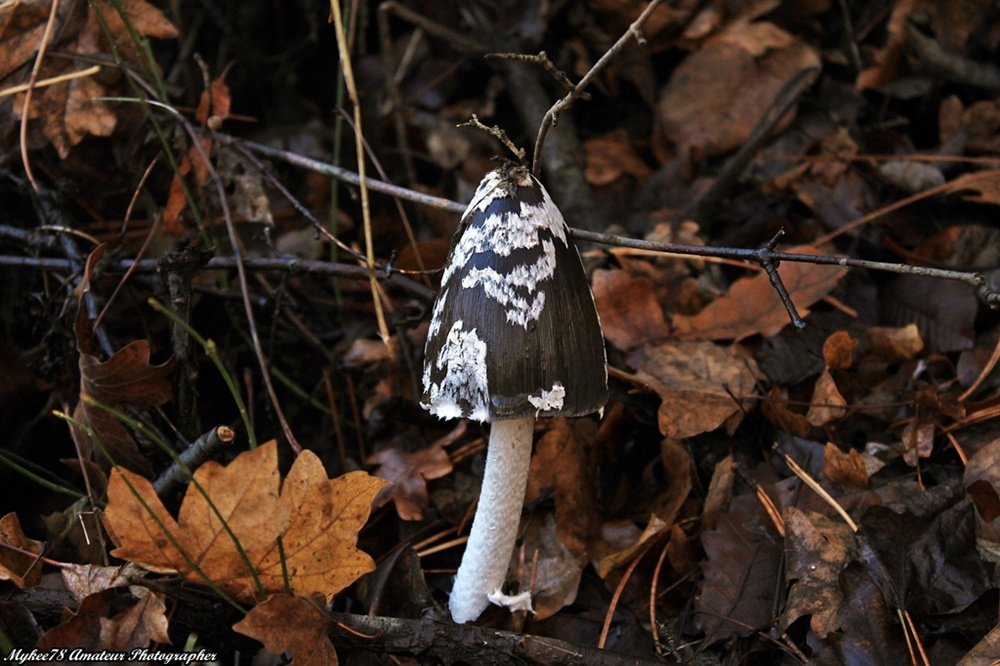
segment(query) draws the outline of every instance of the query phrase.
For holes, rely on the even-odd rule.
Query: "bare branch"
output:
[[[478,118],[476,114],[472,114],[471,120],[458,124],[457,127],[472,127],[483,131],[500,141],[516,156],[519,162],[523,162],[525,155],[524,149],[515,145],[509,138],[504,130],[495,125],[491,127],[484,125]]]
[[[634,36],[640,43],[645,43],[639,28],[652,13],[659,4],[661,0],[652,0],[624,34],[620,37],[612,47],[606,51],[569,93],[563,98],[557,101],[546,113],[542,120],[536,140],[533,158],[532,172],[537,178],[541,174],[541,154],[546,135],[551,127],[557,120],[558,114],[571,106],[576,99],[581,97],[584,91],[593,79],[619,52],[623,50],[628,41]]]

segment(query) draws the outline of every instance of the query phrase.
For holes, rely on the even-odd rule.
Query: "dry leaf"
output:
[[[372,498],[385,482],[358,471],[330,481],[317,457],[310,450],[300,454],[282,485],[277,470],[277,444],[272,441],[253,451],[244,452],[226,467],[210,462],[197,469],[183,501],[177,521],[169,515],[147,480],[125,470],[112,472],[105,518],[121,542],[111,555],[136,562],[154,571],[175,570],[189,580],[204,582],[195,567],[223,590],[242,599],[255,599],[261,593],[285,590],[285,572],[292,591],[302,595],[323,594],[328,599],[375,566],[370,557],[356,548],[357,534],[369,515]],[[235,538],[246,555],[245,561],[234,543]],[[142,497],[142,503],[133,495],[132,488]],[[284,566],[278,544],[278,536],[283,550]],[[211,504],[199,490],[199,486],[211,500]],[[143,505],[144,501],[156,518]]]
[[[914,418],[904,427],[901,438],[905,448],[904,459],[906,463],[913,467],[917,466],[920,458],[929,458],[933,450],[935,427],[933,423],[919,418]]]
[[[707,644],[735,634],[745,636],[754,632],[756,627],[764,626],[772,621],[772,607],[777,590],[774,583],[783,560],[783,550],[778,540],[774,538],[770,522],[755,494],[746,494],[733,497],[729,511],[718,516],[716,528],[702,533],[702,542],[707,558],[702,565],[704,580],[694,601],[695,619],[704,631]]]
[[[214,144],[211,138],[200,138],[198,144],[191,146],[187,153],[183,155],[179,168],[173,177],[168,198],[164,208],[163,221],[165,231],[176,238],[182,237],[186,230],[186,226],[181,220],[180,216],[187,204],[187,196],[180,180],[193,171],[195,183],[201,188],[210,181],[211,167],[204,159],[212,157]],[[229,117],[231,100],[229,89],[222,76],[212,81],[207,89],[202,91],[196,113],[196,120],[203,126],[208,123],[210,116],[220,122]]]
[[[127,596],[121,589],[109,588],[84,598],[77,610],[58,626],[46,633],[38,642],[38,649],[46,651],[58,648],[80,648],[89,652],[112,651],[128,653],[137,648],[148,648],[152,642],[170,644],[163,596],[138,586],[131,586],[128,590],[132,596],[132,601],[126,610],[120,611]]]
[[[267,600],[255,606],[243,620],[232,626],[235,631],[260,641],[268,652],[276,654],[291,650],[294,658],[290,663],[296,666],[337,666],[338,659],[333,645],[327,633],[333,621],[323,607],[325,602],[320,598],[314,599],[295,597],[280,593],[270,595]]]
[[[169,645],[168,624],[163,595],[140,586],[130,586],[129,591],[138,599],[137,603],[127,610],[111,617],[101,623],[101,635],[102,643],[107,649],[118,652],[130,652],[134,649],[147,647],[153,642]]]
[[[121,566],[99,566],[88,564],[79,564],[67,563],[62,565],[61,572],[64,585],[69,593],[79,602],[89,595],[114,587],[122,587],[130,585],[135,580],[141,578],[145,573],[141,568],[131,562]]]
[[[660,448],[664,479],[663,483],[664,489],[657,495],[652,504],[652,511],[663,521],[668,524],[675,523],[678,515],[692,488],[691,476],[692,472],[692,464],[689,452],[678,439],[667,438],[661,441]]]
[[[772,385],[765,399],[761,404],[761,412],[767,420],[780,429],[796,436],[804,438],[808,436],[813,426],[804,414],[792,411],[788,404],[788,394],[786,390],[777,385]]]
[[[596,426],[592,420],[559,418],[553,420],[553,427],[539,440],[531,464],[525,502],[533,502],[540,497],[544,488],[555,488],[555,496],[557,532],[560,540],[573,555],[582,555],[599,528],[600,516],[591,474],[591,467],[588,454],[596,434]]]
[[[627,132],[623,129],[617,129],[606,135],[590,138],[584,142],[585,162],[585,177],[590,184],[598,187],[608,185],[624,175],[628,175],[642,182],[653,174],[652,169],[635,151],[630,142]]]
[[[805,418],[814,426],[821,426],[845,415],[847,402],[837,388],[836,384],[828,370],[824,370],[816,382],[809,409]]]
[[[853,339],[847,331],[837,331],[828,337],[823,346],[823,355],[826,365],[829,370],[844,369],[851,367],[853,360],[853,354],[859,343],[857,340]]]
[[[605,338],[616,347],[624,351],[629,351],[645,344],[665,339],[669,334],[669,327],[665,321],[662,309],[655,299],[651,280],[643,277],[633,278],[623,270],[595,270],[592,288]]]
[[[685,340],[717,340],[730,339],[738,341],[755,334],[774,336],[789,322],[789,315],[764,271],[753,276],[739,279],[732,284],[727,294],[715,300],[694,316],[675,315],[673,322],[677,336]],[[847,271],[845,267],[794,262],[781,262],[778,272],[800,316],[805,316],[810,312],[808,308],[831,291]],[[802,254],[821,254],[818,249],[808,246],[798,246],[787,251]]]
[[[853,533],[850,527],[842,522],[834,521],[818,513],[804,512],[794,507],[786,507],[783,515],[786,532],[785,549],[787,560],[785,579],[790,584],[786,607],[779,626],[783,630],[804,615],[811,615],[810,629],[822,638],[839,628],[837,614],[842,598],[838,580],[849,547],[853,542]]]
[[[535,620],[541,620],[551,616],[575,601],[582,574],[589,561],[586,553],[573,554],[564,544],[556,518],[551,512],[532,511],[523,530],[523,551],[531,554],[532,602]],[[520,567],[519,555],[515,553],[516,566]]]
[[[739,357],[733,351],[709,342],[672,342],[657,346],[649,346],[634,353],[628,362],[637,369],[636,376],[659,394],[662,401],[659,411],[659,424],[661,432],[665,437],[679,439],[714,430],[725,423],[729,418],[742,413],[738,398],[753,391],[757,373],[756,364],[752,359]]]
[[[869,474],[864,459],[858,451],[852,448],[845,455],[834,443],[827,443],[824,451],[823,470],[823,475],[833,483],[863,489],[868,488]]]
[[[669,525],[652,514],[646,528],[631,542],[620,550],[608,553],[599,553],[597,566],[598,574],[602,579],[607,577],[613,570],[632,561],[633,557],[653,539],[665,530],[669,529]]]
[[[994,497],[1000,497],[1000,439],[996,439],[978,450],[969,460],[964,473],[963,483],[976,508],[977,524],[977,541],[984,548],[1000,553],[1000,521],[995,518],[1000,509],[1000,501],[994,501]]]
[[[820,65],[819,57],[811,47],[769,22],[734,21],[717,37],[706,42],[702,49],[688,56],[674,71],[661,96],[657,109],[657,130],[662,138],[658,153],[662,160],[675,145],[682,154],[697,148],[710,156],[727,152],[741,146],[784,84],[800,71]],[[787,126],[793,114],[788,114],[775,131]]]
[[[80,393],[107,407],[120,410],[123,404],[156,405],[169,401],[173,392],[170,377],[176,362],[173,358],[157,366],[150,365],[150,346],[147,340],[135,340],[119,350],[108,361],[102,362],[93,354],[90,323],[84,303],[85,294],[89,291],[94,268],[108,245],[102,243],[88,257],[83,277],[73,293],[80,305],[74,327],[76,335],[81,377]],[[105,409],[81,400],[74,409],[73,417],[91,428],[101,448],[94,442],[86,431],[75,426],[71,426],[71,434],[86,456],[94,456],[101,469],[107,469],[110,464],[107,456],[116,463],[148,475],[151,471],[149,461],[138,449],[137,444],[118,419]],[[98,455],[102,448],[107,455]]]
[[[400,517],[405,520],[422,520],[422,511],[430,504],[426,481],[442,477],[450,473],[453,468],[449,457],[444,448],[464,434],[468,422],[462,418],[448,435],[437,440],[425,449],[412,452],[403,451],[397,448],[384,449],[370,456],[364,463],[380,465],[373,474],[390,483],[379,492],[374,505],[378,507],[392,500]]]
[[[43,543],[27,538],[22,529],[16,513],[11,512],[5,515],[0,521],[0,580],[10,580],[20,588],[37,586],[41,581],[42,567],[39,559],[43,549]]]
[[[34,132],[40,129],[62,158],[66,158],[70,150],[88,136],[110,136],[116,127],[121,114],[141,112],[126,105],[116,105],[95,99],[114,95],[126,89],[125,80],[95,76],[75,79],[36,89],[28,113],[29,119],[40,119]],[[56,37],[49,49],[91,58],[111,53],[105,29],[115,42],[116,56],[142,70],[147,62],[130,30],[113,6],[97,3],[61,3],[56,13],[53,33]],[[25,67],[34,59],[41,42],[51,3],[40,0],[25,0],[0,6],[0,80]],[[177,31],[160,10],[142,0],[131,0],[121,6],[136,35],[165,39],[177,38]],[[55,77],[78,69],[76,58],[44,58],[38,79]],[[19,118],[24,112],[25,93],[21,92],[13,100],[13,111]]]

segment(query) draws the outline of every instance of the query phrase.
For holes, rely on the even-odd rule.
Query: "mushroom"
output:
[[[544,188],[524,166],[508,162],[484,177],[461,219],[433,309],[425,351],[422,406],[441,418],[467,418],[491,424],[483,486],[467,545],[448,604],[454,621],[462,623],[476,619],[491,601],[503,605],[531,608],[529,592],[509,598],[501,593],[519,526],[531,455],[535,417],[542,416],[580,416],[602,410],[607,400],[607,363],[600,322],[579,253],[569,240],[565,219]]]

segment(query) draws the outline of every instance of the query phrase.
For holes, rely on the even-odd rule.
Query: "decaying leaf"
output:
[[[785,550],[788,560],[785,577],[790,584],[785,612],[779,625],[784,630],[800,617],[811,614],[810,627],[821,638],[838,629],[837,611],[841,603],[842,595],[838,581],[853,534],[850,528],[842,522],[835,522],[819,514],[804,512],[794,507],[787,507],[783,514],[786,530]]]
[[[421,520],[423,511],[429,504],[427,481],[445,476],[451,472],[453,468],[449,457],[444,448],[463,435],[467,426],[467,421],[462,418],[450,433],[434,442],[425,449],[410,452],[395,448],[387,448],[368,457],[366,464],[379,466],[373,474],[377,477],[385,480],[390,483],[380,491],[375,501],[375,506],[381,506],[390,500],[394,502],[398,515],[405,520]]]
[[[662,401],[659,413],[660,430],[665,437],[679,439],[714,430],[724,424],[739,425],[726,421],[742,414],[738,398],[754,390],[757,375],[756,364],[752,359],[741,357],[731,349],[727,349],[710,342],[669,342],[655,346],[647,346],[630,355],[629,362],[636,369],[638,378],[652,387],[660,396]]]
[[[634,278],[622,270],[595,270],[592,287],[596,306],[600,315],[604,334],[608,341],[621,350],[628,351],[645,344],[658,342],[669,336],[669,327],[666,323],[662,309],[655,299],[651,281],[642,277]]]
[[[124,109],[96,98],[115,95],[126,87],[122,78],[84,77],[34,90],[28,113],[28,119],[39,119],[38,127],[63,159],[72,148],[89,136],[109,136],[118,124],[119,115],[131,112],[126,104]],[[119,58],[141,69],[147,62],[121,15],[113,6],[97,3],[59,5],[52,33],[56,38],[49,48],[87,58],[102,57],[110,52],[106,31],[112,36]],[[0,79],[7,83],[17,71],[32,63],[41,43],[51,4],[43,0],[28,0],[0,5]],[[131,0],[118,6],[137,35],[165,39],[177,38],[178,32],[161,11],[143,0]],[[39,71],[39,79],[50,78],[76,70],[76,58],[45,58]],[[20,92],[13,101],[13,112],[19,117],[24,114],[25,92]]]
[[[705,632],[707,642],[714,642],[734,634],[746,635],[754,630],[749,628],[763,627],[771,621],[771,609],[776,591],[773,582],[779,570],[783,550],[755,494],[743,494],[733,498],[728,513],[718,516],[716,528],[702,533],[702,543],[708,559],[703,563],[704,581],[695,600],[696,620]]]
[[[154,642],[169,645],[171,641],[167,632],[168,623],[163,595],[139,586],[132,586],[126,589],[120,588],[109,588],[88,596],[82,600],[77,611],[61,624],[45,634],[38,642],[38,649],[47,651],[56,648],[81,648],[90,652],[98,652],[103,650],[128,653],[137,648],[147,648]],[[127,605],[126,610],[120,610],[123,604]]]
[[[597,531],[600,523],[600,514],[591,473],[589,451],[596,433],[596,426],[592,421],[584,419],[569,420],[561,418],[553,420],[553,427],[539,441],[532,461],[525,501],[532,502],[540,497],[544,488],[555,488],[555,498],[557,531],[560,540],[573,555],[582,555]]]
[[[20,588],[36,586],[41,581],[42,567],[39,561],[43,547],[41,542],[27,538],[21,527],[17,514],[12,512],[0,518],[0,580],[10,580]]]
[[[975,549],[975,512],[970,502],[961,500],[962,490],[958,483],[949,482],[905,501],[868,507],[862,515],[857,536],[858,544],[854,557],[871,571],[889,604],[895,608],[904,608],[913,613],[946,613],[960,610],[980,596],[989,586],[986,570]]]
[[[685,340],[717,340],[730,339],[738,341],[755,334],[770,336],[777,334],[789,321],[789,315],[765,272],[760,272],[755,275],[739,279],[732,284],[727,294],[715,300],[694,316],[675,315],[673,321],[676,335]],[[845,267],[794,262],[781,262],[778,272],[800,316],[808,315],[811,306],[831,291],[847,271]],[[787,250],[792,253],[807,254],[822,254],[817,248],[801,246]]]
[[[168,514],[147,480],[125,470],[112,472],[105,518],[120,545],[111,554],[157,571],[177,571],[187,579],[204,583],[206,578],[240,599],[255,599],[266,593],[284,590],[286,572],[290,589],[300,595],[322,594],[328,599],[375,566],[370,557],[356,548],[357,534],[369,515],[372,498],[384,482],[357,471],[330,481],[316,455],[308,451],[301,453],[282,484],[277,471],[277,445],[273,441],[255,450],[246,452],[224,467],[212,461],[197,469],[185,495],[177,520]]]
[[[105,362],[101,362],[94,354],[89,321],[83,299],[89,291],[94,268],[108,245],[102,244],[89,255],[83,277],[74,292],[79,308],[74,328],[76,334],[81,378],[80,394],[104,406],[119,410],[123,404],[157,405],[168,401],[173,393],[170,377],[176,361],[172,358],[160,365],[150,365],[150,346],[148,340],[135,340],[119,350]],[[103,470],[110,466],[109,458],[116,463],[148,475],[151,471],[148,460],[138,449],[136,442],[116,417],[104,408],[81,399],[74,410],[74,418],[88,426],[94,433],[100,445],[94,442],[86,431],[75,426],[71,426],[71,432],[85,456],[93,456]]]
[[[336,652],[327,632],[333,621],[324,609],[324,600],[320,597],[310,599],[290,596],[281,592],[269,596],[267,600],[255,606],[244,619],[232,626],[234,630],[259,641],[274,655],[291,650],[294,659],[289,663],[298,666],[335,666],[339,663]]]

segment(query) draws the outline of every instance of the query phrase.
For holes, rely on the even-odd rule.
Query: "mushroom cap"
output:
[[[601,410],[607,401],[607,363],[600,321],[578,251],[570,241],[564,218],[542,185],[522,166],[509,162],[485,176],[461,220],[443,274],[441,288],[435,302],[425,350],[422,406],[441,418],[463,417],[484,421],[540,416],[577,416]]]

